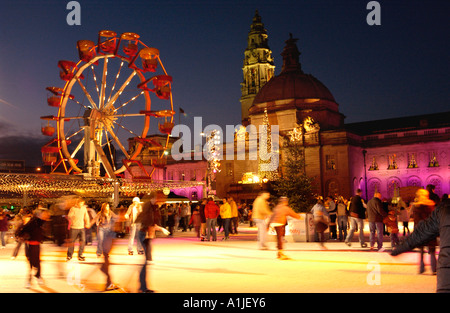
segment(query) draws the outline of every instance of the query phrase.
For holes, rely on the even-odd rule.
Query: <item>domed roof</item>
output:
[[[283,56],[283,67],[281,73],[270,80],[263,86],[256,96],[253,102],[253,105],[261,103],[287,99],[317,99],[335,102],[334,97],[325,85],[313,76],[309,74],[305,74],[302,70],[299,60],[300,53],[298,50],[296,43],[297,39],[293,39],[291,34],[281,55]]]
[[[284,72],[279,75],[274,77],[264,85],[256,96],[253,103],[254,104],[286,99],[314,99],[327,100],[335,102],[335,100],[333,96],[326,86],[313,76],[309,74],[305,74],[302,72],[295,72],[292,71],[288,72]]]

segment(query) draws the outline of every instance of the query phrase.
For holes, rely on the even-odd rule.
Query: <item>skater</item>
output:
[[[319,197],[316,204],[315,204],[311,210],[311,212],[313,215],[313,219],[315,227],[315,233],[317,234],[319,243],[322,249],[326,249],[324,245],[325,240],[326,242],[325,235],[325,231],[328,227],[330,219],[329,214],[329,213],[325,207],[324,204],[322,197]]]
[[[152,240],[157,229],[167,235],[170,233],[166,229],[159,226],[160,222],[160,216],[157,201],[157,194],[154,192],[144,198],[144,204],[141,212],[136,219],[136,223],[140,225],[138,232],[138,239],[144,250],[145,258],[140,271],[139,276],[140,287],[139,291],[143,293],[152,293],[155,292],[147,287],[147,266],[148,262],[152,261]]]
[[[32,280],[32,272],[34,268],[36,271],[35,276],[37,280],[39,285],[45,285],[44,281],[41,276],[40,246],[41,242],[43,242],[45,238],[44,231],[42,227],[46,221],[50,221],[50,214],[48,210],[40,205],[38,205],[34,215],[31,219],[18,233],[19,237],[26,241],[26,254],[30,267],[28,279],[25,285],[25,288],[30,288]]]
[[[113,231],[113,227],[116,220],[118,216],[110,209],[110,205],[107,203],[103,203],[100,211],[94,218],[91,222],[90,226],[96,224],[98,228],[97,234],[98,240],[96,253],[99,258],[103,253],[103,241],[109,237]]]
[[[76,199],[75,205],[70,208],[68,215],[70,236],[70,241],[67,253],[67,261],[71,260],[72,256],[74,252],[74,245],[78,237],[79,239],[78,261],[83,261],[86,259],[83,255],[86,239],[85,229],[90,227],[90,223],[89,216],[85,205],[85,201],[81,198]]]
[[[399,209],[399,221],[402,222],[403,228],[403,236],[409,235],[410,234],[409,225],[410,216],[409,209],[405,202],[400,198],[397,206]]]
[[[368,201],[367,206],[367,211],[369,224],[370,234],[370,249],[375,251],[375,241],[377,241],[377,248],[379,252],[384,252],[383,243],[383,231],[384,227],[383,220],[387,215],[387,212],[384,210],[382,201],[381,200],[382,196],[380,192],[375,192],[374,197]]]
[[[416,193],[416,200],[413,204],[412,212],[413,210],[414,228],[415,228],[421,223],[429,217],[433,211],[435,207],[435,202],[429,198],[429,191],[424,189],[419,189]],[[437,240],[432,240],[418,248],[420,249],[419,274],[423,274],[425,270],[424,259],[424,246],[427,246],[428,252],[430,256],[430,263],[431,269],[433,274],[436,274],[436,250]]]
[[[207,202],[205,206],[206,228],[206,241],[210,241],[212,235],[212,241],[216,241],[217,239],[216,227],[217,219],[220,213],[220,209],[215,202],[214,202],[212,197],[210,197]]]
[[[347,237],[344,242],[349,246],[351,246],[351,241],[356,230],[359,229],[359,241],[362,248],[367,247],[364,237],[364,221],[366,213],[366,207],[361,197],[361,193],[362,193],[361,189],[357,189],[356,194],[351,200],[349,208],[350,220],[350,229],[348,233]]]
[[[207,202],[205,198],[203,198],[200,205],[198,205],[199,212],[200,216],[201,224],[200,229],[201,241],[204,241],[206,237],[206,221],[205,210],[206,202]]]
[[[268,202],[267,202],[270,197],[270,193],[266,191],[262,191],[258,196],[253,203],[253,219],[257,225],[258,231],[257,239],[258,243],[258,249],[266,250],[267,248],[266,242],[267,238],[267,222],[266,222],[272,213],[269,208]]]
[[[285,233],[285,228],[287,224],[287,217],[289,216],[297,219],[301,219],[299,215],[293,211],[291,207],[289,207],[289,202],[287,197],[280,197],[277,205],[274,209],[273,213],[270,218],[269,225],[275,229],[277,236],[277,258],[283,260],[290,259],[283,253],[283,244]]]
[[[220,216],[223,222],[224,236],[223,240],[225,241],[229,239],[230,227],[230,225],[232,217],[232,212],[230,204],[228,203],[226,198],[223,198],[223,203],[220,207]]]
[[[129,255],[133,255],[133,246],[134,242],[138,229],[137,230],[138,227],[135,221],[137,217],[142,210],[142,203],[144,202],[141,202],[139,197],[134,197],[132,201],[132,203],[129,207],[125,215],[125,219],[129,220],[130,225],[129,230],[128,249],[128,253]],[[142,254],[144,253],[143,248],[140,243],[138,239],[137,241],[137,248],[138,254]]]
[[[416,225],[411,235],[405,238],[405,240],[392,251],[391,255],[396,256],[402,253],[413,250],[414,248],[429,244],[429,242],[435,240],[440,236],[440,246],[439,261],[436,267],[437,281],[437,293],[446,293],[450,292],[450,200],[445,200],[440,203],[427,219],[423,220]]]

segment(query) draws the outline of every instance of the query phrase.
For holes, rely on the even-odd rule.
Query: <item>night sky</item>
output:
[[[269,36],[269,45],[275,58],[275,73],[279,74],[282,63],[280,54],[290,33],[297,38],[303,72],[312,74],[327,86],[334,96],[347,123],[448,111],[450,100],[449,60],[450,0],[399,0],[381,1],[381,26],[369,26],[366,22],[368,0],[220,1],[163,1],[81,0],[81,25],[68,26],[66,18],[70,11],[66,9],[67,0],[44,0],[40,1],[2,0],[0,15],[0,159],[25,159],[27,165],[40,165],[40,146],[49,139],[40,133],[42,122],[39,117],[56,113],[46,104],[47,86],[63,86],[57,66],[59,60],[79,61],[75,42],[81,39],[97,40],[98,31],[104,29],[113,30],[120,34],[124,32],[137,32],[145,44],[159,49],[162,61],[169,75],[173,76],[173,97],[175,110],[182,108],[187,114],[180,119],[182,124],[192,125],[193,116],[203,116],[203,124],[236,125],[240,123],[240,87],[244,54],[248,34],[254,13],[258,10]]]

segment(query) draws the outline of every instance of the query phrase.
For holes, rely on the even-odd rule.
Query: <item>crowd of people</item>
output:
[[[30,286],[33,268],[38,283],[43,284],[40,271],[39,248],[41,241],[48,239],[67,245],[66,261],[70,261],[74,254],[75,242],[79,240],[78,251],[78,261],[86,260],[83,254],[86,244],[92,244],[93,232],[96,233],[97,245],[96,254],[105,258],[101,269],[107,277],[106,289],[116,289],[109,274],[109,255],[112,245],[112,240],[120,234],[128,233],[128,254],[133,256],[135,247],[138,255],[144,255],[146,260],[139,275],[141,292],[150,292],[145,283],[146,263],[152,261],[151,244],[157,230],[172,238],[176,232],[184,232],[194,229],[196,237],[202,241],[218,241],[218,234],[223,233],[221,240],[225,241],[230,239],[230,234],[237,234],[239,223],[244,222],[257,227],[257,249],[267,250],[267,238],[269,229],[274,230],[277,240],[277,258],[284,260],[290,258],[284,254],[283,248],[286,226],[290,218],[299,219],[300,217],[289,205],[289,198],[281,197],[273,202],[269,202],[271,194],[264,190],[256,198],[252,204],[236,203],[232,196],[216,201],[211,196],[195,203],[191,202],[167,203],[155,193],[143,198],[135,197],[128,207],[122,206],[114,211],[108,203],[102,203],[96,210],[89,208],[84,199],[77,197],[66,199],[58,206],[65,214],[52,214],[40,204],[35,210],[22,209],[14,218],[15,226],[16,245],[11,258],[17,257],[21,246],[25,245],[26,256],[30,265],[30,275],[26,286]],[[381,252],[386,250],[383,246],[384,236],[389,236],[394,256],[414,247],[420,247],[419,273],[424,273],[424,250],[425,246],[430,257],[431,270],[435,274],[437,270],[436,253],[436,237],[424,243],[417,241],[411,242],[405,247],[406,238],[411,235],[409,223],[414,221],[414,228],[422,221],[427,220],[441,201],[448,201],[447,194],[441,199],[434,193],[434,189],[431,185],[424,189],[418,189],[414,202],[406,203],[398,197],[389,202],[378,192],[367,202],[361,198],[361,190],[357,189],[354,196],[347,200],[340,196],[335,197],[317,198],[317,202],[307,213],[312,214],[315,230],[315,239],[324,250],[326,240],[345,242],[350,247],[353,243],[354,232],[359,232],[358,240],[362,249],[367,247],[364,229],[366,219],[369,227],[369,249]],[[11,218],[4,209],[0,214],[1,247],[5,247],[5,236],[8,230]],[[52,227],[48,229],[48,221],[52,221]],[[329,238],[324,234],[328,228]]]

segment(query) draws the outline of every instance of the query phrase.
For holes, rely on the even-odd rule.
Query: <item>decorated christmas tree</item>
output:
[[[315,197],[312,191],[312,187],[313,179],[307,176],[305,172],[305,162],[301,137],[301,127],[296,131],[290,132],[290,137],[286,138],[283,145],[282,177],[272,185],[278,196],[284,196],[288,197],[290,206],[297,212],[308,212],[315,202]]]

